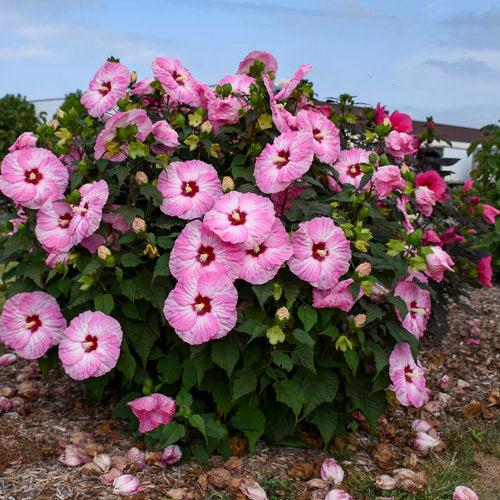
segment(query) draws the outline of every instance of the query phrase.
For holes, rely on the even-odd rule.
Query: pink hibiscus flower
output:
[[[175,400],[160,393],[154,393],[149,396],[141,397],[127,403],[130,408],[139,421],[139,432],[143,433],[152,431],[160,425],[169,423],[172,419],[176,410],[176,404]]]
[[[499,210],[492,206],[491,205],[483,204],[482,207],[482,216],[485,221],[489,224],[495,224],[495,222],[496,216],[500,214],[500,210]]]
[[[138,141],[144,141],[151,131],[152,123],[144,109],[134,109],[126,112],[117,112],[107,121],[104,128],[97,137],[94,149],[95,159],[103,158],[115,162],[123,161],[127,156],[128,150],[128,146],[119,142],[117,136],[117,128],[125,128],[131,125],[136,125],[138,130],[134,137]]]
[[[9,153],[19,150],[32,147],[36,147],[37,137],[31,132],[24,132],[17,138],[13,145],[8,148]]]
[[[435,198],[437,202],[444,202],[447,198],[446,192],[447,186],[446,182],[439,173],[433,170],[429,170],[427,171],[418,173],[415,177],[415,185],[419,187],[424,186],[434,192]]]
[[[215,339],[223,337],[235,327],[237,317],[236,308],[238,295],[233,283],[226,273],[214,272],[206,272],[195,278],[188,276],[183,276],[177,283],[166,299],[163,311],[166,319],[180,338],[189,344],[196,345]]]
[[[405,156],[413,156],[418,150],[420,144],[419,139],[406,133],[392,130],[385,140],[385,151],[398,161],[402,161]]]
[[[194,107],[198,107],[202,105],[202,100],[200,94],[200,85],[192,76],[187,69],[183,67],[179,60],[162,56],[154,59],[152,65],[153,74],[160,82],[166,94],[174,103],[185,104]]]
[[[441,247],[437,246],[432,246],[433,253],[426,256],[426,261],[427,267],[425,271],[424,271],[426,275],[437,282],[441,282],[444,276],[444,271],[453,271],[452,267],[450,267],[454,265],[454,261],[451,258],[448,253],[444,251]]]
[[[308,171],[313,161],[313,140],[311,135],[302,132],[286,132],[277,137],[273,142],[268,144],[256,159],[254,173],[257,185],[262,192],[267,193],[276,193],[284,190],[294,181],[298,179]]]
[[[351,184],[358,188],[364,174],[361,169],[361,164],[369,164],[370,153],[371,152],[356,148],[352,148],[354,149],[341,151],[338,160],[334,165],[334,167],[337,171],[339,175],[339,181],[343,184]]]
[[[130,82],[130,73],[126,66],[120,63],[108,61],[100,67],[89,84],[89,89],[81,96],[81,103],[86,107],[89,114],[94,117],[99,117],[114,107],[121,98],[125,97],[128,86]]]
[[[274,206],[276,215],[278,217],[284,216],[293,203],[293,200],[300,197],[302,193],[306,188],[305,187],[295,186],[293,185],[283,191],[276,193],[272,194],[270,198]]]
[[[249,74],[251,66],[257,61],[261,61],[264,65],[264,72],[268,73],[271,72],[273,76],[276,75],[278,65],[276,59],[270,54],[266,52],[258,51],[253,51],[248,54],[245,57],[240,63],[237,73],[242,74]]]
[[[380,101],[376,106],[374,118],[375,118],[375,122],[377,125],[383,123],[386,118],[388,118],[388,115],[385,109],[385,105],[381,105]]]
[[[217,272],[228,275],[233,280],[237,278],[243,254],[243,250],[238,246],[223,241],[198,220],[194,220],[186,225],[176,240],[170,255],[169,267],[170,271],[175,278],[179,279],[183,276],[194,278],[208,271]]]
[[[340,281],[334,284],[331,288],[323,290],[315,288],[313,290],[313,306],[316,308],[332,308],[339,309],[345,312],[350,311],[356,302],[364,293],[360,290],[357,300],[353,297],[349,287],[354,281],[353,279],[345,279],[347,280]]]
[[[384,199],[395,190],[402,190],[405,186],[405,181],[401,176],[400,167],[393,165],[387,165],[381,167],[376,170],[372,177],[372,181],[376,194],[379,199]]]
[[[465,239],[464,237],[457,233],[457,228],[455,227],[450,227],[444,231],[439,237],[441,241],[436,243],[441,243],[444,245],[448,245],[450,244],[463,242]]]
[[[389,374],[394,387],[397,399],[404,406],[412,406],[419,408],[427,402],[428,396],[424,371],[414,360],[411,351],[410,345],[405,342],[399,342],[394,348],[389,358]]]
[[[119,357],[123,333],[120,324],[112,317],[101,312],[85,311],[71,321],[62,338],[59,345],[59,356],[66,374],[76,380],[82,380],[92,377],[98,377],[107,373],[115,367]]]
[[[245,251],[239,265],[240,273],[239,277],[248,282],[254,284],[263,284],[274,278],[280,268],[291,256],[293,252],[289,236],[280,220],[276,218],[269,234],[263,241],[252,248]]]
[[[335,225],[331,219],[326,217],[317,217],[311,220],[300,223],[296,232],[292,234],[291,240],[293,249],[293,255],[288,261],[289,268],[298,277],[316,287],[323,290],[331,288],[337,283],[339,277],[348,272],[351,256],[350,243],[346,238],[341,228]]]
[[[417,208],[424,216],[428,217],[432,214],[433,208],[436,202],[435,194],[432,190],[425,186],[419,186],[415,191],[415,201]]]
[[[314,155],[323,163],[331,164],[336,161],[340,153],[340,142],[338,129],[322,112],[309,109],[300,111],[297,116],[299,123],[300,129],[308,131],[311,135],[313,139],[313,147]]]
[[[477,264],[476,268],[478,276],[477,280],[479,284],[485,287],[493,288],[492,280],[493,274],[492,268],[491,266],[492,256],[488,254],[488,256],[481,258]]]
[[[461,485],[456,487],[453,493],[452,500],[479,500],[478,496],[474,491],[467,487],[463,485]]]
[[[433,230],[425,230],[423,233],[423,238],[422,242],[424,246],[426,246],[430,244],[428,243],[432,243],[440,245],[443,243],[439,235]]]
[[[396,202],[396,206],[403,216],[403,225],[406,232],[410,233],[414,231],[410,218],[407,211],[408,198],[403,194],[400,199],[399,197]]]
[[[21,357],[27,359],[36,359],[41,357],[53,346],[57,345],[63,335],[66,323],[55,298],[48,294],[40,291],[18,293],[5,302],[0,319],[0,340],[15,351]]]
[[[417,338],[422,337],[425,331],[428,319],[431,313],[431,301],[429,292],[420,287],[416,284],[408,281],[402,281],[395,287],[394,296],[401,298],[405,303],[408,310],[406,315],[403,319],[400,312],[396,307],[396,314],[403,327]]]
[[[177,132],[173,129],[167,121],[163,120],[159,120],[153,124],[151,132],[155,140],[159,142],[163,145],[169,148],[174,148],[179,146],[178,136]]]
[[[233,191],[224,195],[217,200],[211,210],[205,215],[204,224],[224,241],[235,244],[242,243],[246,249],[251,249],[267,237],[275,220],[273,203],[267,198],[251,193],[244,193]]]
[[[291,95],[295,89],[305,77],[312,69],[312,65],[308,64],[302,64],[294,74],[290,80],[284,84],[279,92],[275,96],[276,101],[284,101],[288,99]]]
[[[391,124],[392,129],[400,132],[410,134],[413,130],[413,126],[411,117],[408,114],[402,113],[397,110],[394,110],[389,117],[389,120]]]
[[[35,230],[38,241],[47,249],[51,251],[59,251],[64,252],[69,250],[74,245],[74,234],[70,227],[70,223],[73,218],[73,211],[68,203],[61,201],[53,201],[49,200],[39,209],[36,215],[36,225]]]
[[[68,261],[69,257],[69,252],[60,252],[56,250],[57,251],[49,252],[47,255],[46,260],[45,258],[45,263],[50,269],[54,268],[58,263],[66,265]]]
[[[158,187],[164,199],[160,208],[165,214],[178,217],[185,220],[195,219],[202,216],[211,209],[215,202],[222,194],[222,187],[215,168],[210,164],[197,160],[191,160],[183,162],[174,162],[168,165],[167,169],[162,171],[158,179]]]
[[[27,208],[38,209],[48,200],[62,198],[68,183],[68,170],[50,151],[40,148],[25,148],[8,154],[3,160],[1,166],[0,189],[4,195],[12,199],[15,203]]]

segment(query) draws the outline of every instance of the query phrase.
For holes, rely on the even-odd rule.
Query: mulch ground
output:
[[[0,368],[0,395],[9,397],[14,406],[11,411],[0,415],[0,499],[97,499],[116,498],[111,487],[101,484],[99,476],[82,467],[69,468],[59,461],[60,452],[69,443],[83,443],[90,455],[103,452],[109,454],[115,463],[121,463],[131,446],[141,446],[120,422],[111,418],[111,404],[86,404],[82,386],[54,371],[48,381],[43,381],[35,364],[19,361],[12,366]],[[418,412],[395,405],[379,423],[379,432],[377,438],[363,431],[345,439],[337,439],[329,453],[341,461],[349,476],[388,474],[398,467],[417,468],[423,463],[410,446],[412,420],[417,417],[429,419],[442,434],[466,421],[492,421],[497,418],[500,401],[499,372],[500,288],[472,290],[469,308],[454,306],[450,315],[450,331],[446,339],[437,347],[424,345],[421,357],[433,395],[426,407]],[[244,499],[238,488],[240,478],[253,478],[261,483],[272,480],[274,485],[274,498],[323,498],[324,494],[318,472],[325,455],[324,450],[269,447],[260,442],[255,455],[244,454],[225,463],[222,457],[214,456],[206,466],[191,462],[168,468],[157,463],[157,455],[151,455],[145,469],[136,473],[145,489],[133,498],[215,499],[230,498]],[[499,461],[488,455],[479,455],[477,459],[478,465],[475,488],[484,492],[479,498],[500,498],[493,477],[498,477]],[[451,378],[449,384],[444,388],[439,381],[445,373]]]

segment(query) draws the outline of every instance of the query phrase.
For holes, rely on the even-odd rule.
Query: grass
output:
[[[261,482],[261,486],[265,489],[269,500],[280,500],[284,499],[293,498],[293,482],[288,479],[279,479],[274,477],[268,476],[264,476]]]

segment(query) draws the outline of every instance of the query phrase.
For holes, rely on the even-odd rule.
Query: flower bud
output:
[[[386,116],[383,121],[383,125],[387,126],[387,125],[391,126],[391,122],[389,118],[389,117]]]
[[[417,432],[415,439],[411,442],[416,452],[420,456],[424,456],[428,454],[432,450],[441,444],[439,439],[435,438],[428,434],[424,432]]]
[[[380,300],[384,297],[389,293],[389,290],[385,287],[379,283],[376,282],[372,284],[370,293],[369,295],[370,299],[374,300],[375,301]]]
[[[320,475],[322,480],[338,485],[343,481],[344,477],[344,472],[341,466],[332,458],[327,458],[323,463],[321,467]]]
[[[8,412],[12,407],[12,404],[9,399],[3,396],[0,396],[0,414]]]
[[[366,318],[366,314],[357,314],[354,318],[354,324],[357,328],[361,328],[365,325],[367,317]]]
[[[56,113],[56,115],[58,118],[62,118],[64,117],[66,113],[62,109],[58,109]]]
[[[117,477],[113,482],[113,492],[119,495],[130,496],[140,491],[141,487],[139,480],[137,477],[131,474],[125,474]]]
[[[280,323],[281,324],[288,322],[290,318],[290,314],[288,309],[285,306],[281,307],[276,311],[275,316],[276,321]]]
[[[170,445],[165,448],[160,458],[160,462],[166,465],[172,465],[179,461],[182,457],[182,451],[178,445]]]
[[[137,448],[133,447],[128,451],[127,456],[129,462],[131,466],[138,470],[143,470],[146,464],[145,459],[145,453]]]
[[[224,193],[231,191],[235,189],[235,185],[234,181],[231,177],[227,176],[224,176],[222,180],[222,188]]]
[[[209,120],[207,120],[203,122],[200,127],[200,131],[206,133],[210,133],[212,130],[212,125]]]
[[[97,250],[98,259],[105,260],[110,256],[111,256],[111,252],[106,246],[102,245],[100,245]]]
[[[139,217],[135,217],[132,223],[132,229],[135,234],[140,234],[145,232],[146,230],[146,223],[143,219]]]
[[[63,464],[69,467],[74,467],[82,465],[90,461],[89,460],[88,456],[84,449],[78,446],[68,445],[64,450],[60,456],[59,459]]]
[[[432,429],[432,425],[427,421],[423,419],[417,419],[413,421],[411,426],[413,431],[417,433],[420,432],[424,432],[424,433],[428,432]]]
[[[244,478],[240,483],[239,487],[241,492],[250,500],[267,500],[267,495],[264,489],[254,480],[250,478]]]
[[[134,70],[130,72],[130,85],[134,85],[136,83],[137,79],[138,76],[136,71]]]
[[[8,353],[1,356],[0,357],[0,366],[9,366],[15,363],[17,359],[17,356],[13,353]]]
[[[142,171],[137,171],[135,174],[135,180],[136,184],[141,185],[147,184],[149,180],[147,174]]]
[[[109,471],[111,467],[111,459],[109,455],[104,453],[103,453],[96,455],[93,460],[93,463],[99,468],[101,472],[105,473]]]
[[[280,326],[276,325],[272,327],[271,327],[266,331],[266,335],[270,344],[273,345],[284,342],[285,338],[285,335]]]
[[[159,257],[160,255],[157,248],[154,246],[150,244],[147,244],[143,252],[143,255],[145,255],[152,259]]]
[[[368,262],[363,262],[356,267],[355,271],[358,275],[360,277],[367,277],[371,274],[372,268],[371,264]]]
[[[325,497],[325,500],[352,500],[352,496],[343,490],[339,489],[333,489],[328,492]]]
[[[455,489],[452,498],[454,500],[479,500],[478,496],[474,491],[467,487],[462,485],[455,487]]]
[[[410,172],[411,172],[411,170],[409,166],[405,163],[404,162],[401,166],[401,174],[404,175]]]
[[[121,475],[121,471],[113,467],[110,471],[100,476],[100,483],[106,486],[111,486],[115,480],[115,479]]]

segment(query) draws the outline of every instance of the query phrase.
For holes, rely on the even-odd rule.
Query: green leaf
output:
[[[315,343],[314,339],[307,333],[302,330],[298,329],[294,329],[292,333],[292,334],[297,341],[301,343],[305,344],[311,347],[313,347]]]
[[[239,373],[234,380],[233,385],[233,401],[237,400],[241,397],[255,390],[257,386],[257,377],[253,370],[248,369]]]
[[[293,362],[289,355],[285,353],[274,351],[271,355],[272,358],[274,363],[281,368],[287,371],[290,371],[293,367]]]
[[[372,341],[373,340],[368,340],[365,345],[366,349],[374,355],[375,364],[376,368],[376,376],[387,366],[388,362],[388,355],[386,351],[378,344]]]
[[[181,407],[190,407],[193,403],[193,398],[186,388],[182,387],[179,392],[176,398],[176,401],[180,408]]]
[[[136,266],[142,264],[142,260],[135,254],[130,253],[126,253],[121,256],[121,264],[125,267],[131,268]]]
[[[122,343],[120,356],[116,366],[119,371],[123,373],[126,380],[129,384],[133,380],[136,368],[136,361],[133,355],[131,354],[126,341],[122,342]]]
[[[309,374],[304,380],[302,385],[307,398],[304,407],[304,416],[308,415],[320,405],[324,403],[329,403],[333,402],[337,393],[339,386],[339,380],[337,374],[332,370],[324,368],[319,368],[316,374]]]
[[[275,391],[277,400],[291,408],[297,419],[305,402],[305,396],[302,387],[293,380],[286,379],[273,384]]]
[[[316,310],[312,307],[307,305],[301,305],[298,309],[298,315],[304,326],[305,331],[308,333],[317,322],[317,314]]]
[[[181,365],[178,354],[172,350],[162,359],[158,362],[157,367],[157,371],[159,372],[161,381],[167,384],[171,384],[175,382],[180,379],[181,373]]]
[[[114,307],[114,300],[111,294],[98,294],[94,299],[94,306],[96,311],[101,311],[107,314],[110,314]]]
[[[148,156],[149,152],[149,146],[146,144],[136,141],[132,141],[128,146],[128,155],[131,159],[142,158]]]
[[[249,443],[249,450],[253,453],[255,449],[255,445],[257,441],[264,433],[266,420],[262,411],[256,408],[239,408],[232,420],[232,425],[237,429],[243,432],[247,438]]]
[[[167,424],[162,425],[160,430],[159,443],[162,448],[175,443],[182,439],[186,435],[186,431],[185,426],[174,421]]]
[[[270,281],[263,285],[255,285],[251,287],[256,296],[258,300],[261,307],[263,308],[268,299],[272,296],[274,288],[274,282]]]
[[[169,276],[170,274],[169,265],[170,254],[163,254],[157,259],[154,270],[153,275],[153,281],[156,277],[161,276]]]
[[[102,398],[105,389],[110,379],[110,375],[109,373],[105,375],[100,377],[92,377],[86,380],[86,386],[88,391],[92,398],[99,400]]]
[[[189,416],[189,422],[194,428],[198,429],[205,439],[205,441],[207,441],[207,437],[205,425],[205,422],[202,416],[197,414],[196,414]]]
[[[299,344],[294,350],[291,355],[293,360],[295,364],[306,367],[313,372],[315,372],[314,357],[314,351],[312,346],[305,344]]]
[[[327,406],[323,406],[319,408],[313,413],[309,419],[311,422],[317,426],[324,441],[327,446],[334,435],[335,431],[337,427],[338,416],[338,412],[332,408],[332,404]]]
[[[158,188],[151,184],[149,183],[140,186],[140,190],[141,194],[147,198],[147,199],[152,201],[155,206],[160,206],[162,202],[162,195]]]
[[[348,350],[343,351],[343,354],[348,366],[349,366],[354,377],[356,376],[357,370],[359,363],[359,356],[356,351],[355,351],[351,349],[346,349]]]
[[[131,279],[126,279],[128,280],[123,280],[120,284],[121,290],[123,294],[124,295],[129,299],[133,301],[136,297],[136,289],[135,282]]]
[[[229,377],[230,377],[236,364],[238,361],[240,356],[238,336],[229,334],[222,339],[216,340],[211,343],[211,358],[216,364],[226,371]]]

